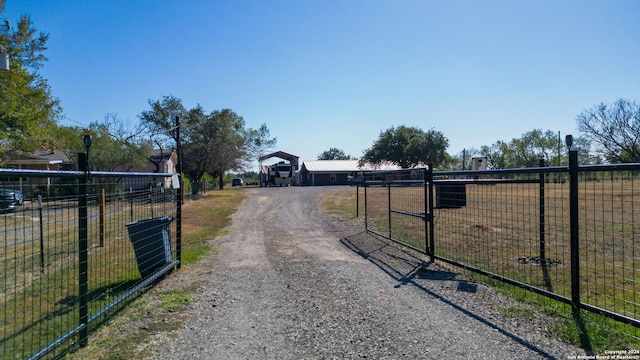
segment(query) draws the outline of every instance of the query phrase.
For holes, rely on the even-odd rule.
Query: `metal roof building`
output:
[[[300,185],[318,186],[323,185],[345,185],[349,184],[348,177],[359,177],[363,171],[382,170],[397,170],[401,168],[393,164],[385,164],[374,166],[370,164],[364,164],[364,166],[359,166],[359,160],[317,160],[313,161],[304,161],[300,170],[299,179]]]

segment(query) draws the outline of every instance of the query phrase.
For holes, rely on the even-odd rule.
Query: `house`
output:
[[[11,169],[46,170],[63,171],[76,170],[76,163],[63,151],[58,150],[52,151],[38,150],[31,154],[27,154],[15,152],[7,152],[4,157],[3,167]],[[48,197],[57,194],[73,191],[74,187],[56,177],[28,177],[13,176],[9,177],[0,177],[0,188],[8,188],[21,190],[28,198],[42,193]],[[114,170],[124,172],[155,173],[176,173],[178,158],[174,150],[163,150],[157,149],[152,151],[147,165],[143,167],[129,168],[122,167]],[[148,189],[153,179],[145,179],[130,177],[124,177],[123,182],[125,189],[137,190]],[[163,177],[155,185],[159,184],[167,188],[172,186],[171,178]]]
[[[50,151],[41,149],[36,151],[32,154],[26,154],[12,151],[5,153],[5,158],[2,165],[7,168],[42,170],[73,170],[75,167],[75,163],[64,151],[58,150]]]
[[[2,167],[13,169],[44,170],[51,170],[55,171],[62,170],[71,170],[75,169],[75,163],[68,156],[65,152],[58,150],[51,151],[45,150],[37,150],[32,154],[26,154],[18,152],[10,151],[5,154]],[[33,195],[35,189],[41,189],[48,194],[53,183],[53,178],[49,177],[18,177],[10,177],[0,178],[0,186],[10,188],[21,190],[27,196]]]
[[[126,168],[128,169],[124,171],[151,173],[176,173],[176,169],[178,158],[176,151],[173,149],[168,150],[166,149],[154,149],[151,153],[148,164],[142,167]],[[115,170],[119,172],[124,170]]]
[[[174,149],[154,149],[149,157],[149,161],[146,166],[129,168],[125,169],[120,168],[115,170],[116,171],[138,172],[143,173],[165,173],[172,174],[177,173],[178,156]],[[139,190],[148,185],[132,181],[135,179],[131,179],[130,183],[125,184],[127,189]],[[164,187],[169,188],[171,187],[171,178],[163,177]]]
[[[349,179],[361,177],[363,171],[384,170],[400,170],[399,166],[392,164],[386,164],[374,166],[370,164],[359,165],[359,160],[317,160],[313,161],[307,161],[303,162],[299,175],[299,181],[300,185],[314,186],[329,185],[345,185],[349,184]]]

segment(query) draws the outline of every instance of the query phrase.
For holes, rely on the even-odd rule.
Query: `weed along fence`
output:
[[[364,211],[367,230],[428,254],[431,260],[435,259],[509,283],[572,306],[574,317],[579,318],[582,309],[617,320],[629,328],[624,332],[638,339],[640,323],[640,164],[578,166],[576,152],[570,151],[570,167],[551,167],[499,170],[431,172],[427,170],[406,170],[395,172],[372,172],[364,174]]]
[[[1,324],[0,359],[57,358],[69,351],[87,344],[89,334],[116,311],[163,275],[179,266],[181,254],[181,191],[178,176],[170,174],[16,170],[0,169],[0,189],[20,190],[24,195],[24,203],[13,206],[4,206],[0,215],[0,284]]]

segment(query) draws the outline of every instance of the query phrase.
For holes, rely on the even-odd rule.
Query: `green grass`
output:
[[[598,314],[586,311],[580,311],[580,319],[574,319],[571,306],[528,291],[475,273],[467,272],[466,274],[475,280],[489,285],[500,293],[506,295],[510,298],[516,300],[516,303],[505,307],[499,307],[498,310],[509,316],[526,319],[536,317],[538,313],[546,315],[544,322],[545,327],[560,340],[593,351],[597,354],[602,354],[605,350],[620,349],[640,349],[640,331],[633,327]]]
[[[189,295],[186,290],[177,290],[171,292],[161,293],[160,295],[162,308],[171,311],[177,311],[184,310],[191,301],[191,297]]]
[[[0,326],[4,338],[0,342],[0,358],[23,358],[32,354],[78,324],[78,298],[77,237],[72,224],[77,217],[77,211],[65,211],[64,222],[45,227],[45,271],[41,274],[38,242],[3,248],[0,254],[0,262],[3,266],[1,277],[6,285],[0,295],[0,303],[5,313],[5,319]],[[89,315],[94,314],[133,286],[139,279],[135,256],[124,224],[132,220],[127,204],[107,203],[107,232],[104,242],[104,246],[100,246],[97,219],[89,223]],[[222,191],[205,195],[199,200],[183,205],[182,240],[182,266],[188,271],[189,266],[197,263],[213,249],[209,242],[226,231],[230,215],[238,208],[245,196],[243,191]],[[190,300],[188,292],[194,289],[183,289],[151,296],[147,289],[133,305],[119,311],[127,316],[146,318],[157,309],[163,310],[150,319],[143,330],[132,335],[133,339],[147,339],[156,327],[158,331],[181,326],[182,318],[166,314],[183,311]],[[117,334],[103,337],[90,335],[89,347],[78,352],[78,358],[116,358],[129,359],[136,350],[131,344],[132,339],[120,339]],[[134,218],[163,214],[165,203],[154,209],[135,209]],[[92,331],[102,332],[104,323],[111,323],[114,319],[112,314],[92,324]],[[22,230],[6,234],[5,241],[17,240],[25,236]],[[24,220],[15,221],[3,216],[4,226],[14,226]],[[27,238],[34,235],[26,234]]]
[[[78,351],[71,356],[72,359],[98,358],[109,359],[132,359],[143,358],[151,354],[149,349],[139,344],[146,345],[154,334],[182,328],[186,316],[185,312],[192,299],[192,294],[196,291],[202,280],[194,277],[191,282],[185,283],[170,291],[157,291],[153,289],[134,301],[132,305],[127,307],[109,325],[102,328],[90,339],[89,346]],[[225,191],[210,192],[198,200],[190,203],[183,208],[182,228],[183,232],[183,265],[180,271],[189,273],[194,270],[202,259],[217,249],[210,244],[216,237],[226,234],[231,215],[235,212],[246,197],[243,191]],[[144,326],[132,328],[127,324],[139,322],[144,319]]]

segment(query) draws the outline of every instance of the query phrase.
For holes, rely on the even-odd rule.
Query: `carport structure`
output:
[[[259,161],[259,170],[260,186],[264,186],[265,181],[266,181],[265,177],[262,163],[266,160],[273,158],[279,158],[288,161],[292,166],[294,170],[294,184],[298,184],[297,173],[299,169],[299,157],[282,151],[278,151],[273,153],[262,156],[258,159]]]

